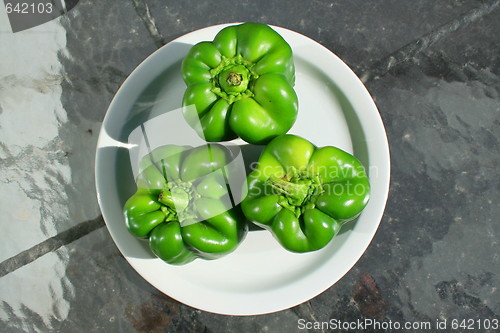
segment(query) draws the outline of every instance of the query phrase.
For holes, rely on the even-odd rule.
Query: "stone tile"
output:
[[[133,332],[133,327],[124,317],[126,307],[139,308],[140,303],[149,299],[153,290],[144,281],[139,279],[120,255],[106,230],[102,228],[69,245],[42,257],[28,265],[5,276],[0,280],[0,287],[2,298],[0,306],[0,328],[2,332],[10,330],[42,331],[100,331],[108,329]]]
[[[468,80],[473,81],[480,81],[492,87],[486,93],[492,98],[498,98],[498,95],[494,95],[493,90],[497,90],[498,94],[499,85],[498,81],[500,76],[500,58],[498,55],[498,32],[500,28],[500,5],[497,5],[495,9],[489,14],[470,24],[463,29],[450,33],[447,37],[433,45],[424,52],[425,56],[436,58],[434,62],[427,61],[426,74],[430,76],[436,76],[447,81],[456,81],[463,82]]]
[[[495,218],[500,212],[495,200],[500,197],[498,174],[495,166],[499,165],[499,99],[500,77],[498,69],[498,43],[494,46],[500,10],[496,10],[465,28],[450,34],[427,50],[416,59],[418,66],[403,66],[371,85],[389,130],[389,136],[393,158],[393,194],[387,209],[385,226],[389,236],[382,244],[396,243],[391,252],[402,267],[395,271],[399,278],[384,273],[385,283],[398,285],[395,291],[401,314],[406,317],[434,318],[438,317],[483,319],[498,316],[500,305],[497,288],[500,284],[498,248],[500,228]]]
[[[148,5],[160,31],[167,41],[191,31],[215,24],[252,21],[281,26],[301,33],[317,41],[334,52],[359,74],[377,60],[384,57],[424,34],[428,33],[442,24],[478,6],[478,2],[470,0],[460,1],[451,0],[441,1],[424,0],[411,2],[399,1],[388,1],[368,2],[360,0],[350,1],[307,1],[293,0],[285,2],[274,0],[241,1],[237,2],[228,0],[213,2],[183,1],[163,1],[145,0]]]
[[[0,246],[0,262],[82,221],[99,216],[94,184],[94,157],[99,127],[108,105],[119,86],[138,63],[155,50],[155,45],[132,4],[115,1],[107,2],[80,1],[78,5],[65,16],[32,29],[15,34],[11,33],[7,17],[2,10],[0,17],[0,32],[1,44],[9,46],[0,49],[2,60],[0,74],[0,166],[2,170],[0,177],[1,208],[5,218],[0,221],[5,237]]]
[[[62,18],[62,24],[67,32],[67,41],[66,52],[59,57],[64,69],[65,79],[63,87],[64,91],[62,102],[72,120],[77,123],[83,119],[90,121],[102,121],[108,105],[116,91],[133,69],[156,49],[155,44],[144,24],[143,20],[138,16],[132,1],[113,0],[104,2],[87,0],[79,2],[77,6]]]
[[[1,209],[3,217],[0,222],[5,237],[0,244],[0,260],[3,260],[43,240],[48,236],[57,233],[57,223],[67,220],[68,213],[66,206],[68,199],[64,189],[71,179],[71,171],[66,162],[65,153],[61,147],[63,143],[59,136],[59,129],[67,123],[67,114],[61,103],[61,65],[58,60],[58,53],[64,50],[66,41],[65,32],[57,20],[48,23],[28,31],[12,34],[7,17],[2,10],[0,17],[0,32],[1,44],[9,46],[0,48],[0,55],[3,59],[0,68],[0,166],[2,170],[0,177]]]
[[[62,86],[61,102],[68,115],[68,124],[60,129],[59,136],[64,143],[64,149],[67,153],[67,163],[72,172],[71,184],[65,189],[68,194],[68,207],[73,221],[91,220],[100,214],[95,193],[94,166],[95,150],[101,123],[112,99],[120,86],[139,63],[156,50],[155,44],[131,1],[124,2],[116,0],[101,2],[87,0],[78,2],[77,6],[60,20],[67,34],[67,43],[64,55],[60,54],[59,59],[64,69],[64,79]]]
[[[423,321],[494,318],[500,315],[498,242],[500,231],[496,218],[500,213],[498,202],[500,186],[496,170],[499,163],[499,95],[500,80],[497,36],[499,9],[484,17],[449,34],[425,51],[368,82],[367,87],[375,99],[385,123],[391,149],[392,171],[391,191],[384,219],[370,247],[351,271],[334,286],[309,302],[292,309],[269,315],[242,317],[221,316],[192,309],[161,294],[138,275],[120,254],[104,227],[0,278],[0,332],[30,331],[211,332],[295,332],[300,318],[309,321],[356,321],[361,318],[375,318],[382,321]],[[0,244],[1,261],[83,220],[94,218],[99,212],[95,198],[93,160],[99,125],[116,90],[133,68],[156,48],[157,42],[137,14],[133,2],[81,2],[67,17],[48,23],[14,39],[6,30],[6,19],[0,11],[0,41],[8,48],[0,48],[0,155],[0,210],[3,214],[0,224],[4,235]],[[165,41],[190,31],[213,24],[238,21],[259,21],[287,27],[316,39],[335,52],[359,73],[381,58],[409,42],[484,2],[468,1],[420,1],[416,2],[386,1],[366,6],[361,1],[339,2],[315,1],[312,5],[296,1],[288,1],[286,8],[274,1],[200,3],[145,0]]]
[[[216,315],[201,311],[197,318],[200,323],[206,328],[208,332],[263,332],[301,332],[298,326],[299,316],[291,310],[286,310],[275,313],[256,316],[228,316]]]
[[[311,302],[316,317],[322,320],[335,319],[351,321],[364,316],[370,318],[370,311],[380,310],[378,320],[407,321],[429,321],[433,323],[438,319],[481,319],[498,317],[500,307],[498,292],[500,277],[498,250],[500,228],[495,218],[500,214],[500,209],[495,202],[500,197],[497,167],[500,162],[498,116],[500,109],[498,94],[500,78],[495,70],[497,66],[496,48],[491,46],[496,37],[495,29],[498,25],[498,9],[480,20],[451,34],[415,58],[396,67],[386,75],[370,82],[367,86],[375,99],[385,123],[391,150],[392,169],[390,194],[384,218],[372,243],[360,261],[341,281]],[[380,294],[369,290],[365,295],[368,305],[356,303],[356,290],[364,273],[372,276]],[[471,44],[475,47],[463,53],[458,53],[458,48]],[[384,302],[387,309],[381,312]]]
[[[0,309],[0,328],[1,332],[16,331],[42,332],[53,328],[53,323],[66,319],[70,310],[69,297],[73,296],[74,288],[66,276],[66,266],[69,256],[69,249],[63,248],[55,252],[50,253],[27,265],[5,276],[0,279],[0,292],[1,296]]]
[[[258,317],[232,317],[212,314],[200,311],[179,303],[162,294],[151,286],[135,272],[119,252],[105,228],[102,228],[9,274],[0,279],[0,292],[2,296],[0,304],[0,331],[5,332],[21,330],[46,332],[47,331],[68,332],[72,331],[113,332],[154,332],[158,331],[187,332],[233,332],[236,326],[254,332],[276,331],[284,327],[293,332],[297,331],[296,327],[297,317],[292,311],[285,311],[275,314]]]

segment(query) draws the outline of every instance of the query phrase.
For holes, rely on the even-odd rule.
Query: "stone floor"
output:
[[[500,320],[500,179],[497,174],[500,161],[500,0],[334,1],[271,0],[233,1],[80,0],[68,14],[32,29],[12,34],[4,7],[0,8],[0,225],[2,232],[0,247],[0,332],[34,331],[89,332],[300,332],[299,318],[309,323],[336,320],[351,322],[367,318],[387,322],[432,322],[447,320],[447,331],[452,331],[452,320],[469,320],[476,329],[490,319],[492,326]],[[191,31],[217,23],[255,21],[288,28],[314,39],[342,58],[363,81],[377,104],[386,128],[391,152],[392,173],[388,203],[379,228],[367,251],[348,274],[324,293],[294,308],[266,315],[242,317],[217,315],[192,308],[163,295],[134,271],[115,246],[100,214],[94,183],[94,155],[100,127],[110,101],[121,84],[140,62],[168,41]],[[325,328],[311,331],[330,331]]]

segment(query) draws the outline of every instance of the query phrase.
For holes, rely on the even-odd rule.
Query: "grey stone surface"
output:
[[[349,321],[374,319],[385,322],[432,322],[447,320],[449,332],[452,319],[500,319],[500,245],[499,205],[500,71],[498,33],[500,29],[499,1],[286,1],[193,1],[157,1],[151,0],[81,1],[68,15],[29,31],[13,34],[8,29],[5,13],[0,9],[0,157],[0,226],[3,232],[0,247],[0,332],[60,332],[298,332],[299,318],[311,322]],[[188,307],[162,294],[140,277],[120,254],[105,227],[73,229],[78,234],[59,238],[58,248],[45,254],[37,245],[82,222],[94,219],[100,215],[95,193],[93,167],[97,135],[107,107],[119,86],[137,65],[162,44],[188,32],[214,24],[240,21],[258,21],[285,27],[307,35],[336,53],[362,78],[373,97],[384,121],[390,146],[392,167],[390,194],[383,220],[372,242],[360,261],[336,284],[317,297],[294,308],[268,315],[240,317],[216,315]],[[310,332],[331,331],[325,327]]]
[[[348,1],[310,1],[290,0],[285,3],[278,0],[236,1],[227,0],[198,2],[194,0],[181,2],[145,0],[154,15],[157,27],[167,41],[185,33],[211,25],[235,22],[260,22],[290,29],[303,34],[319,42],[339,56],[359,75],[373,63],[445,23],[478,6],[478,1],[456,1],[452,0],[440,1],[425,0],[413,1],[378,1],[368,3],[362,0]]]

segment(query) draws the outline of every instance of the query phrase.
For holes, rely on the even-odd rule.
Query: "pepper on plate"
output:
[[[275,137],[287,132],[295,122],[298,110],[298,99],[293,87],[295,82],[295,70],[292,49],[280,34],[267,25],[258,23],[244,23],[244,24],[229,26],[221,30],[212,41],[199,42],[192,47],[182,62],[182,75],[187,87],[183,97],[183,107],[185,119],[208,142],[233,140],[238,137],[251,144],[265,144]]]
[[[188,263],[197,258],[210,259],[219,258],[235,250],[246,234],[247,228],[245,219],[239,206],[232,204],[230,189],[227,183],[228,171],[226,167],[232,158],[230,150],[219,144],[208,144],[194,148],[186,146],[166,145],[157,148],[141,159],[139,167],[141,171],[136,181],[137,191],[127,201],[124,206],[124,215],[127,228],[136,237],[148,239],[152,252],[167,263],[179,265]]]
[[[360,161],[352,155],[336,147],[328,146],[318,148],[306,139],[290,134],[286,134],[273,139],[264,149],[259,159],[257,166],[247,177],[248,193],[241,205],[243,212],[249,220],[271,232],[283,247],[293,252],[311,252],[325,247],[339,231],[344,224],[357,218],[369,201],[370,183],[364,168]]]

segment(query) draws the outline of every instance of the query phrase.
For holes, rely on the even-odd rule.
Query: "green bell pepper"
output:
[[[231,205],[230,192],[226,182],[228,175],[225,167],[231,159],[231,152],[221,145],[210,144],[195,148],[194,147],[168,145],[157,148],[143,158],[139,166],[140,172],[137,178],[137,191],[125,202],[124,213],[127,228],[135,236],[148,239],[153,253],[167,263],[181,265],[192,261],[197,258],[215,259],[234,251],[246,234],[247,227],[240,207]]]
[[[204,41],[193,46],[184,59],[182,65],[182,75],[187,87],[183,99],[183,108],[186,121],[208,142],[232,140],[237,137],[254,144],[262,144],[279,135],[286,133],[295,122],[298,110],[298,98],[293,88],[295,77],[295,70],[291,48],[281,36],[267,25],[258,23],[246,23],[227,27],[219,32],[212,42]]]
[[[355,219],[365,207],[369,199],[370,185],[363,165],[352,155],[340,149],[330,146],[318,148],[304,138],[288,134],[275,138],[265,147],[259,159],[257,166],[247,177],[248,194],[241,204],[243,212],[248,219],[258,225],[271,231],[284,248],[294,252],[308,252],[320,249],[327,245],[345,223]]]

